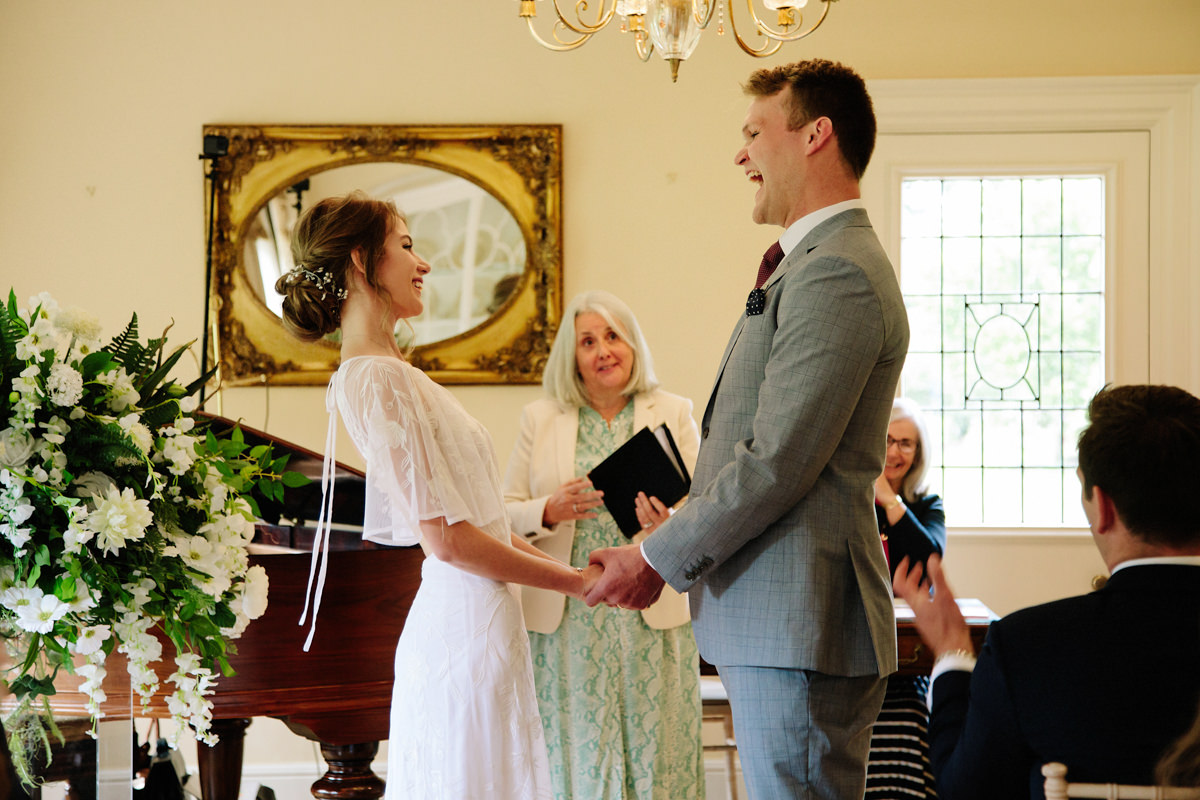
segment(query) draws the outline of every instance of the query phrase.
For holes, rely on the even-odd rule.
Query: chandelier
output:
[[[755,0],[745,0],[755,36],[763,40],[758,47],[751,46],[739,30],[736,16],[728,5],[733,0],[552,0],[556,18],[548,39],[539,34],[535,26],[537,0],[520,0],[519,17],[526,19],[531,34],[538,43],[551,50],[561,52],[576,49],[619,16],[621,32],[632,34],[637,56],[645,62],[655,50],[669,63],[673,82],[677,81],[679,65],[691,55],[715,13],[717,35],[724,35],[726,16],[734,37],[743,51],[754,57],[767,57],[777,52],[783,44],[805,38],[822,24],[833,0],[811,0],[816,10],[805,19],[801,11],[809,4],[810,0],[757,0],[769,11],[775,11],[775,24],[769,24],[759,15]],[[563,5],[574,4],[570,11],[564,11]],[[597,6],[593,13],[590,9],[594,2]]]

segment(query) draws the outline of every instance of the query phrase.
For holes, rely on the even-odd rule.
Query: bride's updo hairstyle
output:
[[[323,199],[303,213],[294,230],[291,244],[294,268],[276,281],[275,290],[283,296],[283,323],[290,333],[305,341],[314,341],[337,330],[341,322],[341,306],[347,295],[349,272],[353,267],[352,252],[361,250],[367,284],[377,293],[385,293],[377,283],[376,266],[384,255],[386,240],[396,220],[403,218],[392,202],[373,199],[360,190],[344,196]]]

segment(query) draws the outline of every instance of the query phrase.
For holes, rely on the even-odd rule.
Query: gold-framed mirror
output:
[[[562,312],[561,183],[561,125],[426,125],[204,125],[204,135],[226,137],[227,152],[212,163],[212,279],[208,290],[214,328],[212,336],[220,380],[225,384],[325,384],[340,360],[336,340],[304,343],[286,333],[278,314],[273,278],[290,268],[290,229],[301,210],[324,197],[360,188],[373,196],[392,198],[408,217],[418,251],[434,268],[426,280],[426,313],[412,321],[415,338],[409,360],[439,382],[449,384],[538,383]]]

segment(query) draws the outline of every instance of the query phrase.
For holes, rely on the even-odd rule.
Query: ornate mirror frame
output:
[[[562,314],[561,183],[561,125],[427,126],[348,126],[206,125],[203,134],[228,137],[228,154],[214,160],[212,280],[208,291],[214,314],[214,341],[220,380],[227,385],[264,384],[300,385],[325,384],[339,362],[338,348],[330,342],[303,343],[288,334],[279,318],[266,307],[249,282],[243,261],[244,240],[261,207],[269,200],[309,176],[336,167],[367,162],[403,162],[447,171],[473,182],[503,203],[516,219],[526,242],[527,264],[516,289],[496,312],[481,324],[454,337],[415,347],[409,360],[443,384],[538,383]]]

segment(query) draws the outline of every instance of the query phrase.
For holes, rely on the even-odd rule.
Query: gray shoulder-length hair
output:
[[[918,404],[909,398],[899,397],[894,400],[889,422],[905,419],[910,420],[917,429],[918,439],[911,466],[901,482],[900,495],[907,502],[919,500],[929,492],[924,480],[928,464],[927,453],[928,431],[924,417]]]
[[[581,407],[591,403],[579,373],[576,358],[576,332],[575,321],[578,315],[591,312],[600,315],[624,342],[630,346],[634,355],[630,378],[621,393],[628,396],[651,391],[659,386],[650,352],[636,319],[627,305],[613,294],[602,290],[592,290],[578,295],[569,302],[549,354],[543,376],[543,387],[549,395],[566,407]]]

